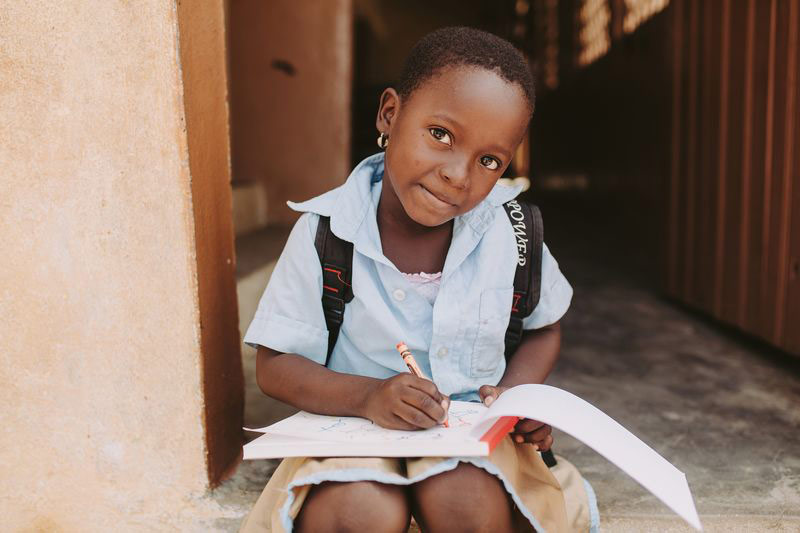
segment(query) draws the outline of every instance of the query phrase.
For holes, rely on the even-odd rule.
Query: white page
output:
[[[482,404],[474,402],[453,401],[450,405],[448,422],[451,427],[435,426],[426,430],[410,431],[385,429],[364,418],[318,415],[301,411],[290,417],[263,428],[249,430],[263,433],[339,442],[380,443],[403,441],[431,442],[436,441],[455,441],[478,440],[470,436],[470,431],[487,409]]]
[[[244,459],[255,459],[297,457],[413,457],[485,456],[489,454],[488,444],[473,439],[461,440],[404,440],[376,442],[372,441],[328,441],[265,433],[244,446]]]
[[[695,506],[685,475],[634,435],[599,409],[569,392],[546,385],[520,385],[507,391],[499,397],[472,430],[473,437],[483,435],[500,416],[517,416],[535,419],[566,432],[592,448],[625,472],[647,489],[696,529],[703,530]]]

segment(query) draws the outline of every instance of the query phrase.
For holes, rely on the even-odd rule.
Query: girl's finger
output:
[[[530,434],[512,434],[512,438],[516,443],[520,444],[525,443],[533,445],[536,450],[539,452],[541,444],[545,441],[536,441],[531,438]]]
[[[405,402],[400,402],[398,406],[394,409],[394,414],[395,414],[413,426],[413,429],[426,429],[436,426],[439,422],[429,416],[423,411]]]
[[[516,424],[514,429],[514,433],[529,433],[538,429],[546,425],[541,422],[530,419],[522,419]]]
[[[532,432],[526,433],[526,440],[533,442],[539,442],[544,440],[547,436],[551,434],[552,430],[551,426],[542,426],[542,427]]]
[[[444,397],[433,382],[425,379],[410,375],[407,384],[411,387],[425,393],[431,397],[437,402],[441,402]]]
[[[417,389],[409,387],[404,390],[400,400],[424,413],[436,423],[441,423],[444,419],[446,415],[446,410],[440,401]]]
[[[419,429],[419,428],[410,424],[402,418],[395,414],[390,414],[393,423],[390,429],[409,430],[415,430]]]
[[[517,437],[522,437],[522,441],[531,443],[536,442],[540,442],[544,441],[546,437],[552,433],[552,429],[551,426],[545,425],[534,431],[525,433],[521,433],[515,432],[511,434],[517,442],[521,442],[515,438]]]
[[[548,451],[551,447],[553,443],[553,439],[552,435],[547,435],[547,437],[541,441],[535,442],[533,444],[538,447],[539,451]]]
[[[497,395],[495,391],[495,387],[490,385],[484,385],[479,388],[479,395],[482,402],[488,405],[495,399]],[[494,397],[489,401],[487,403],[487,398]]]
[[[479,388],[479,395],[482,401],[486,406],[490,406],[499,396],[507,388],[488,385],[484,385]]]

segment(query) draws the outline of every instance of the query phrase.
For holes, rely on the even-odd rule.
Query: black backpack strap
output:
[[[330,229],[330,218],[326,216],[320,216],[315,239],[315,245],[322,269],[322,305],[329,336],[325,366],[328,366],[330,357],[337,340],[344,316],[345,304],[351,301],[353,297],[352,286],[352,270],[353,244],[338,238]]]
[[[532,313],[539,301],[541,286],[541,271],[543,240],[543,224],[541,214],[537,206],[512,200],[503,205],[511,223],[516,243],[518,253],[516,270],[514,280],[514,294],[511,315],[505,338],[505,356],[508,361],[521,342],[523,329],[522,325],[523,319]]]
[[[512,357],[522,340],[522,320],[533,311],[539,302],[541,289],[541,275],[543,240],[543,223],[540,211],[537,206],[513,200],[503,204],[512,226],[518,253],[518,258],[514,281],[514,294],[511,315],[505,338],[505,356],[507,361]],[[549,468],[556,466],[557,462],[552,450],[547,450],[540,455]]]

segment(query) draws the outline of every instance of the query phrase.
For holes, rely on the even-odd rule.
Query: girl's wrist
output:
[[[363,418],[370,419],[368,410],[369,404],[369,400],[376,387],[378,386],[381,380],[375,378],[361,377],[363,381],[356,386],[351,397],[353,401],[351,407],[354,415]]]

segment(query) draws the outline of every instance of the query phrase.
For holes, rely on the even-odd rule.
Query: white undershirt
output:
[[[403,273],[403,275],[414,287],[416,291],[432,305],[434,304],[439,290],[442,272],[432,274],[421,272],[416,274]]]

